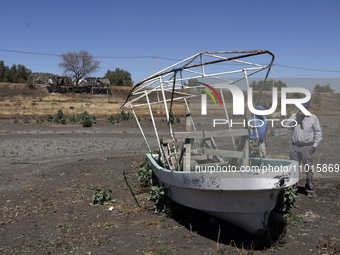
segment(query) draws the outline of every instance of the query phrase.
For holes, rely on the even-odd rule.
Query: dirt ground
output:
[[[8,121],[1,121],[0,127],[0,254],[239,254],[339,254],[340,236],[340,205],[339,174],[317,174],[315,181],[316,198],[310,199],[303,194],[304,179],[302,174],[299,184],[300,193],[293,209],[293,216],[289,219],[284,235],[279,238],[270,239],[268,235],[257,237],[227,222],[222,221],[195,210],[181,207],[181,213],[174,218],[169,218],[164,214],[154,214],[153,204],[147,200],[149,193],[141,188],[137,176],[138,167],[146,151],[141,135],[135,125],[122,123],[113,125],[98,124],[90,128],[84,128],[79,125],[33,124],[14,124]],[[339,117],[325,113],[318,115],[323,127],[324,138],[315,155],[315,163],[328,164],[339,164]],[[268,150],[268,157],[287,158],[290,135],[270,139]],[[90,205],[91,198],[96,187],[110,189],[115,201],[104,205]],[[74,144],[66,144],[65,148],[53,142],[74,139]],[[50,156],[43,158],[50,146],[55,146]],[[146,137],[153,137],[151,126],[146,133]],[[29,157],[23,158],[22,148],[29,152]],[[330,249],[338,247],[338,253],[331,253]],[[47,138],[50,142],[42,146],[42,140]],[[83,141],[87,140],[95,144],[91,147]],[[96,145],[94,141],[101,141],[101,147]],[[72,147],[78,147],[77,153]],[[333,243],[333,238],[339,239]],[[131,192],[135,195],[137,203]]]
[[[266,235],[258,237],[248,233],[230,223],[219,220],[193,209],[180,207],[175,217],[171,218],[164,214],[154,214],[153,204],[147,200],[149,191],[140,187],[137,175],[139,164],[148,150],[135,122],[123,122],[113,125],[105,124],[107,115],[117,113],[120,106],[124,101],[130,89],[117,88],[113,96],[66,95],[48,94],[44,86],[37,86],[30,91],[25,84],[0,84],[0,254],[216,254],[340,254],[340,207],[339,172],[315,173],[315,188],[317,197],[310,199],[304,195],[304,174],[300,175],[299,194],[286,228],[280,229],[273,226],[269,227]],[[313,111],[319,118],[323,132],[323,140],[315,154],[315,163],[327,166],[340,164],[339,155],[340,124],[339,103],[335,95],[326,93],[318,102],[314,96]],[[89,129],[77,124],[58,125],[54,123],[35,124],[35,120],[40,116],[44,117],[48,114],[54,115],[61,108],[67,117],[87,110],[91,114],[95,114],[100,122]],[[267,154],[268,158],[288,158],[288,149],[291,139],[290,135],[284,135],[269,139]],[[91,197],[97,188],[111,189],[115,201],[104,205],[91,205]],[[149,146],[156,148],[155,135],[150,121],[142,121],[147,139],[152,141]],[[30,116],[31,124],[22,123],[24,113]],[[286,129],[275,126],[275,132],[279,134],[287,133]],[[160,127],[160,136],[167,133]],[[184,129],[184,124],[175,124]],[[18,124],[12,123],[15,119],[19,120]]]

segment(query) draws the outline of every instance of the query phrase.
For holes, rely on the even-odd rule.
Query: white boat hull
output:
[[[278,195],[281,189],[291,186],[297,183],[299,179],[298,163],[296,161],[264,159],[265,164],[281,164],[287,168],[283,169],[281,166],[280,171],[272,172],[265,171],[255,172],[243,172],[239,171],[233,172],[189,172],[173,171],[160,167],[150,154],[146,154],[153,170],[160,183],[169,189],[169,195],[172,200],[180,204],[203,211],[218,218],[225,220],[238,226],[251,233],[258,234],[263,234],[267,226],[270,213],[275,206]],[[254,164],[257,159],[252,159]]]

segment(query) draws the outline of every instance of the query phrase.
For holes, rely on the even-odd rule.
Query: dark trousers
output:
[[[313,159],[314,154],[313,154],[311,146],[304,146],[290,145],[289,151],[290,153],[290,159],[298,162],[302,162],[301,167],[300,166],[301,172],[306,172],[306,183],[305,187],[307,192],[313,192],[313,174],[314,170]]]

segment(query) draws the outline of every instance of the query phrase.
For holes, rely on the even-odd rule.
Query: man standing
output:
[[[290,156],[290,160],[295,160],[299,162],[302,161],[302,170],[306,172],[306,184],[305,186],[307,194],[307,197],[311,198],[315,196],[313,188],[313,173],[314,169],[313,160],[314,153],[317,147],[320,143],[322,139],[322,134],[318,118],[313,114],[306,116],[303,112],[299,110],[296,114],[293,114],[287,122],[287,125],[289,125],[288,129],[292,130],[292,143],[289,148]],[[311,102],[309,102],[302,104],[308,111]]]
[[[252,130],[250,137],[250,146],[251,148],[250,157],[260,157],[265,158],[266,156],[266,148],[268,144],[267,130],[268,126],[268,123],[267,118],[261,115],[255,115],[255,121],[253,116],[251,116],[250,121],[251,126]],[[258,110],[262,110],[265,108],[261,105],[259,105],[255,108]]]

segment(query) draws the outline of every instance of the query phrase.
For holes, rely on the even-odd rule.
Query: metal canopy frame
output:
[[[166,68],[144,79],[134,86],[121,108],[131,108],[142,134],[151,153],[151,151],[141,126],[135,113],[134,108],[148,106],[156,137],[161,157],[170,170],[178,169],[180,162],[175,147],[175,135],[173,131],[170,119],[173,102],[179,100],[183,100],[186,106],[188,112],[190,112],[189,106],[187,102],[189,98],[197,96],[186,92],[185,89],[190,89],[202,87],[203,85],[188,86],[190,79],[210,78],[221,83],[234,84],[242,80],[246,81],[247,90],[249,87],[248,77],[267,69],[263,85],[265,84],[274,60],[274,54],[267,50],[251,50],[249,51],[226,51],[204,52],[198,53]],[[172,143],[175,152],[170,160],[171,155],[165,152],[158,134],[151,106],[154,104],[164,104],[164,107]],[[266,55],[270,57],[269,64],[264,65],[250,60],[260,55]],[[245,164],[249,164],[249,140],[245,142]],[[225,117],[229,120],[227,109],[223,96],[222,89],[220,89]],[[194,130],[196,131],[195,125],[193,119],[189,118]],[[183,156],[183,150],[191,148],[183,146],[180,158]],[[255,103],[257,104],[262,92],[262,88]],[[156,92],[156,97],[152,99],[149,95]],[[243,148],[236,148],[233,136],[232,136],[234,148],[238,150]],[[188,135],[186,140],[194,139]],[[241,155],[238,153],[229,153],[232,155]],[[176,167],[169,162],[176,162]],[[233,79],[229,76],[239,76]],[[229,124],[227,129],[231,130]],[[246,152],[248,145],[248,156]],[[214,88],[214,83],[210,85]]]

